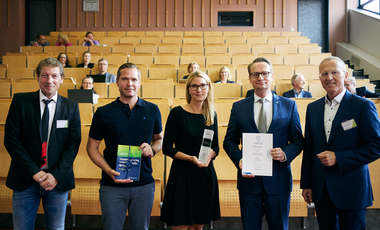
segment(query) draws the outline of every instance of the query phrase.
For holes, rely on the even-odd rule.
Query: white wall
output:
[[[360,59],[360,65],[355,65],[355,69],[364,69],[364,73],[369,75],[370,80],[380,80],[380,16],[362,10],[352,9],[350,11],[350,43],[337,43],[337,55],[344,60],[351,60],[352,55]]]

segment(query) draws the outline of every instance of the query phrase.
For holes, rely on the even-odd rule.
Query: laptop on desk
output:
[[[77,102],[78,103],[93,103],[93,90],[81,89],[68,89],[68,98],[72,100]]]
[[[105,83],[106,81],[106,76],[104,75],[87,75],[87,77],[92,77],[94,81],[94,83]]]

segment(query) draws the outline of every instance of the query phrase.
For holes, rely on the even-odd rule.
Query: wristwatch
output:
[[[151,146],[152,152],[153,152],[153,156],[157,155],[156,154],[156,153],[155,149]]]

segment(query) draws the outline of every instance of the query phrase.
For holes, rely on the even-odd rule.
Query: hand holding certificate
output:
[[[273,134],[265,133],[243,133],[242,142],[242,152],[243,156],[242,165],[242,175],[268,176],[272,176],[273,161],[272,160],[271,150],[273,147]]]

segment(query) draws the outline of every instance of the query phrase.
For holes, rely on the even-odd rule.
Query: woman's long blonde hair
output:
[[[191,101],[191,96],[189,92],[190,84],[193,79],[197,77],[202,77],[206,82],[208,86],[208,93],[202,105],[204,120],[205,118],[205,124],[208,126],[213,125],[214,123],[215,110],[213,104],[213,90],[210,78],[203,72],[201,71],[197,71],[190,74],[186,82],[186,100],[189,105]]]
[[[63,41],[63,44],[70,43],[68,38],[64,33],[60,33],[59,32],[58,37],[61,37]]]

